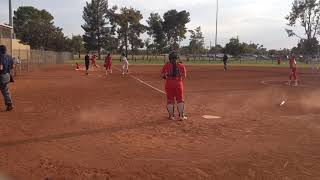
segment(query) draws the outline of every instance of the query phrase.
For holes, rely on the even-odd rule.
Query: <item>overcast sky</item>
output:
[[[218,40],[218,43],[224,45],[232,37],[239,36],[240,40],[249,43],[250,41],[262,44],[269,49],[274,48],[290,48],[297,44],[298,39],[292,38],[288,38],[284,29],[286,28],[286,21],[284,18],[289,12],[293,0],[220,0]],[[215,30],[215,14],[216,4],[215,0],[109,0],[109,6],[117,5],[120,7],[132,7],[140,10],[144,16],[144,24],[146,18],[148,18],[151,12],[159,12],[161,15],[169,9],[186,10],[190,12],[191,16],[191,22],[186,26],[190,29],[193,29],[200,25],[204,34],[206,45],[209,46],[210,41],[214,42]],[[39,9],[47,9],[55,18],[55,24],[63,29],[65,34],[69,36],[84,33],[79,25],[83,24],[82,15],[82,11],[86,0],[12,0],[14,9],[17,9],[18,6],[34,6]],[[8,21],[8,0],[0,0],[0,25]]]

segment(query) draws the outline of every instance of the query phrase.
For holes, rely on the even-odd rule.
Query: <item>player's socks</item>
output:
[[[167,106],[167,110],[169,114],[169,118],[173,120],[174,118],[174,105],[172,104],[168,104]]]
[[[185,116],[184,109],[184,102],[180,102],[182,103],[178,103],[177,106],[179,113],[180,120],[187,120],[187,117]]]

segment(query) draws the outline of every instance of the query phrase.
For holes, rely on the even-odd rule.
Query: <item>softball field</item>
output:
[[[186,109],[189,120],[182,122],[168,120],[165,105],[164,83],[160,76],[161,65],[143,66],[135,65],[130,67],[130,76],[123,77],[116,69],[111,76],[106,77],[103,71],[91,72],[89,76],[85,76],[83,71],[75,71],[72,65],[48,66],[17,78],[15,83],[10,86],[16,107],[12,113],[0,112],[0,165],[1,173],[15,179],[64,180],[75,179],[79,180],[134,179],[206,179],[227,180],[231,179],[246,180],[252,179],[281,180],[320,179],[320,95],[319,86],[320,74],[311,72],[308,68],[299,70],[300,86],[292,87],[286,85],[289,70],[285,68],[259,67],[230,67],[230,71],[224,72],[222,66],[187,65],[188,77],[185,82]]]

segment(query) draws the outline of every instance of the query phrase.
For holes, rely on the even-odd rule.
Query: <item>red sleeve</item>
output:
[[[167,72],[167,65],[168,64],[164,65],[161,71],[161,74],[166,74]]]
[[[181,74],[184,79],[187,75],[185,66],[182,64],[181,65],[181,69],[180,67],[181,71]]]

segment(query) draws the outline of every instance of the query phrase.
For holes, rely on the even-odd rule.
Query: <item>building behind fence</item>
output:
[[[16,62],[19,62],[18,67],[19,72],[20,70],[20,74],[26,72],[30,71],[36,68],[38,68],[42,65],[55,64],[64,64],[65,61],[73,59],[73,53],[69,52],[59,52],[51,51],[37,50],[33,50],[27,45],[21,44],[18,39],[12,39],[11,33],[12,29],[10,26],[2,25],[0,25],[0,45],[4,45],[7,47],[8,53],[8,54],[13,55],[11,56],[19,61]]]
[[[0,45],[5,45],[7,47],[8,53],[9,54],[11,55],[12,46],[11,35],[12,28],[9,26],[4,25],[0,25]]]

